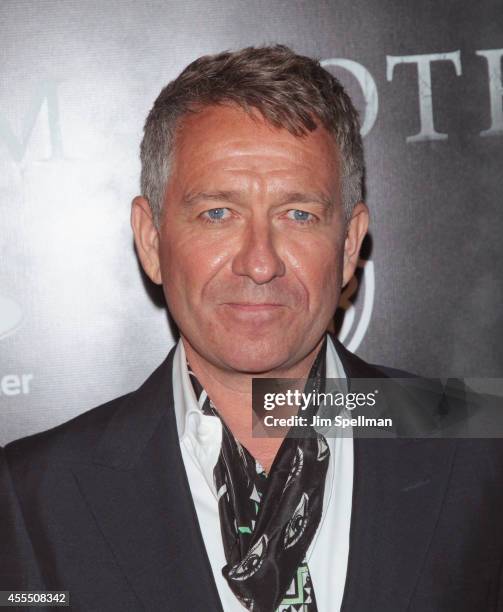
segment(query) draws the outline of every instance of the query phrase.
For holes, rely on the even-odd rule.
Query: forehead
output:
[[[285,129],[274,127],[257,112],[251,115],[239,107],[227,105],[205,107],[196,113],[188,113],[179,123],[175,143],[175,153],[171,175],[176,181],[191,182],[203,179],[220,179],[225,174],[229,179],[234,175],[252,175],[274,181],[275,178],[296,183],[312,183],[321,188],[331,189],[338,184],[339,170],[339,154],[333,136],[321,126],[303,136],[295,136]]]

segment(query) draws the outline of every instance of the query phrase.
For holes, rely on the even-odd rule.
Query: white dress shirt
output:
[[[221,534],[217,495],[214,485],[213,472],[219,456],[222,438],[222,426],[218,417],[205,415],[198,404],[188,372],[183,344],[180,338],[174,357],[173,372],[173,386],[176,420],[182,455],[202,535],[224,612],[243,612],[244,608],[231,590],[221,572],[226,562]],[[319,612],[334,612],[340,610],[346,578],[348,556],[353,482],[353,441],[351,437],[326,438],[330,449],[330,457],[325,484],[322,517],[306,556]],[[326,361],[327,378],[346,379],[343,367],[332,341],[328,335]],[[207,393],[203,393],[200,402],[204,403]]]

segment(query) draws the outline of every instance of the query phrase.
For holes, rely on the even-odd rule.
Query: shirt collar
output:
[[[181,337],[175,352],[173,364],[173,389],[175,409],[175,415],[180,442],[186,450],[206,481],[213,496],[218,499],[213,476],[213,471],[220,453],[222,440],[222,425],[220,419],[216,416],[205,415],[201,408],[207,396],[204,390],[198,402],[188,371],[186,356]],[[347,380],[343,366],[331,338],[328,333],[326,348],[326,378],[337,379],[336,386],[347,390]],[[327,438],[330,450],[330,460],[326,478],[325,493],[323,500],[322,522],[323,521],[332,495],[335,466],[335,461],[337,438]],[[309,551],[313,550],[317,536],[311,544]]]
[[[217,417],[208,416],[203,414],[201,407],[207,396],[204,391],[198,403],[188,372],[186,356],[182,340],[180,337],[175,353],[173,364],[173,388],[176,422],[180,442],[190,433],[194,434],[203,444],[205,439],[212,431],[212,422],[207,419],[219,421]],[[344,387],[346,384],[346,375],[341,361],[330,335],[328,333],[326,353],[326,378],[338,379]]]
[[[178,342],[173,361],[173,389],[175,409],[175,415],[178,433],[181,442],[196,424],[196,427],[204,415],[198,403],[188,372],[186,354],[181,337]],[[200,399],[203,403],[207,395],[204,391]]]

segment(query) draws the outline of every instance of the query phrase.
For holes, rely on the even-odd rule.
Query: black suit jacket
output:
[[[138,390],[93,409],[54,429],[13,442],[4,449],[1,470],[1,522],[0,588],[70,590],[71,609],[104,612],[126,611],[203,612],[222,610],[197,519],[181,455],[173,407],[171,354]],[[503,556],[503,453],[498,440],[354,439],[354,479],[349,558],[342,609],[347,612],[453,611],[479,612],[503,610],[501,579]],[[363,362],[336,343],[348,378],[385,376],[385,372]]]

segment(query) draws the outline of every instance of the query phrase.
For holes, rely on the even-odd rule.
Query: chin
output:
[[[220,353],[220,359],[225,365],[233,370],[254,374],[258,374],[264,372],[268,372],[277,368],[283,367],[290,357],[290,352],[287,347],[282,348],[277,345],[273,346],[268,343],[258,343],[251,342],[247,345],[246,343],[224,349]]]

